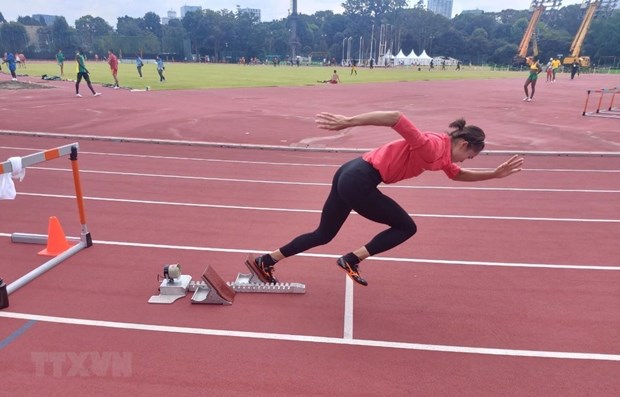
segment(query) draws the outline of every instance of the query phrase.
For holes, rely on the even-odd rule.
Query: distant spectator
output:
[[[107,61],[110,67],[115,84],[114,85],[114,89],[118,89],[119,87],[118,76],[117,78],[118,70],[118,59],[111,49],[109,49],[108,52],[108,57]]]
[[[545,67],[546,69],[546,81],[549,82],[553,80],[553,65],[552,67],[553,62],[553,58],[550,58],[549,62],[547,63]]]
[[[552,61],[552,71],[553,77],[552,82],[555,82],[556,78],[557,71],[558,71],[561,65],[560,59],[556,58]]]
[[[336,84],[341,83],[337,70],[334,70],[331,79],[329,80],[317,81],[321,83],[325,83]]]
[[[142,72],[142,68],[144,64],[139,54],[137,54],[136,57],[136,67],[138,72],[141,79],[143,78]]]
[[[96,92],[93,87],[90,80],[89,73],[85,65],[85,60],[82,49],[78,49],[76,53],[77,71],[77,77],[75,87],[76,93],[76,97],[80,98],[83,96],[79,92],[79,88],[82,78],[86,81],[87,85],[94,96],[100,96],[101,94]]]
[[[159,56],[157,56],[156,60],[157,66],[157,70],[160,78],[160,82],[164,82],[166,80],[163,74],[163,73],[165,70],[164,62],[162,58]]]
[[[575,60],[572,65],[571,68],[571,80],[573,80],[576,74],[580,74],[579,73],[580,66],[578,61],[576,60]]]
[[[16,59],[13,53],[9,52],[5,52],[4,55],[4,63],[9,65],[8,66],[9,70],[12,77],[12,81],[17,81],[16,70]]]
[[[59,49],[58,54],[57,52],[56,57],[57,63],[60,68],[61,73],[61,77],[64,77],[64,62],[65,58],[63,53],[61,49]]]

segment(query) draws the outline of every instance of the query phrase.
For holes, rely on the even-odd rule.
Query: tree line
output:
[[[406,54],[414,50],[418,55],[424,50],[431,56],[444,56],[456,58],[465,63],[509,65],[513,60],[530,18],[529,10],[507,10],[477,14],[464,13],[450,19],[423,9],[421,2],[408,9],[406,0],[347,0],[343,3],[344,13],[336,14],[331,11],[320,11],[310,15],[301,14],[267,22],[260,22],[250,15],[241,11],[206,10],[187,13],[183,19],[173,19],[164,25],[157,14],[150,12],[139,18],[125,16],[117,18],[116,28],[111,27],[103,18],[87,15],[75,20],[75,27],[70,26],[64,17],[58,17],[50,27],[32,17],[19,17],[16,22],[7,22],[0,12],[0,51],[23,51],[29,58],[50,58],[60,49],[71,52],[81,46],[88,54],[105,54],[109,48],[123,56],[170,54],[180,60],[196,60],[196,56],[218,62],[236,62],[240,57],[264,59],[276,56],[286,59],[294,46],[297,55],[341,61],[342,58],[361,59],[377,58],[389,49],[394,54],[401,50]],[[583,11],[578,4],[546,11],[535,31],[541,58],[568,54],[571,43],[581,24]],[[613,63],[616,67],[620,56],[620,10],[605,18],[595,19],[587,36],[581,54],[590,56],[595,63]],[[29,44],[26,27],[37,26],[38,48]]]

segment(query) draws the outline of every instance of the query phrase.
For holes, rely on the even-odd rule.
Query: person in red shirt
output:
[[[379,183],[389,184],[417,176],[427,170],[434,171],[441,170],[450,178],[457,181],[480,181],[508,176],[520,171],[523,163],[523,158],[516,155],[492,170],[474,170],[462,168],[457,164],[475,157],[485,148],[485,134],[481,128],[467,124],[463,118],[450,123],[450,133],[421,132],[408,118],[398,111],[375,111],[350,117],[322,112],[315,117],[318,128],[337,131],[357,126],[384,126],[393,128],[402,138],[386,144],[342,165],[334,176],[330,193],[324,205],[318,227],[313,231],[299,236],[277,250],[255,258],[251,253],[246,260],[248,265],[259,271],[259,276],[264,282],[273,283],[278,282],[273,275],[274,266],[278,261],[331,241],[336,235],[352,210],[372,221],[388,225],[387,229],[378,234],[362,247],[339,258],[337,263],[353,280],[362,285],[369,284],[359,274],[359,263],[370,256],[376,255],[399,245],[414,235],[417,230],[416,224],[402,207],[378,189]]]
[[[114,89],[118,89],[119,88],[119,84],[117,76],[118,70],[118,59],[111,49],[109,49],[108,52],[108,63],[109,65],[115,82]]]

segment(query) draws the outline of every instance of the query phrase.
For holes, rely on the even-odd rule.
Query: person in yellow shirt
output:
[[[535,93],[535,88],[537,80],[538,74],[542,72],[542,68],[536,56],[530,62],[530,68],[528,77],[524,85],[524,89],[526,96],[523,100],[528,102],[532,101],[533,97]],[[529,93],[528,88],[531,84],[531,96]]]
[[[552,82],[555,82],[556,78],[556,74],[559,69],[561,65],[561,63],[559,59],[558,58],[554,58],[552,62],[552,73],[553,75]]]

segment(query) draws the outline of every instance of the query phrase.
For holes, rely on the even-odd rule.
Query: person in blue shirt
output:
[[[12,77],[12,81],[17,81],[16,72],[16,60],[14,54],[10,52],[5,52],[4,57],[4,63],[9,65],[8,66],[9,70]]]
[[[139,54],[137,54],[136,57],[136,64],[137,70],[139,74],[140,78],[143,78],[142,72],[142,68],[144,64]]]
[[[164,63],[161,57],[159,56],[158,55],[156,59],[157,65],[157,70],[160,77],[160,82],[164,82],[165,80],[165,76],[164,78],[163,72],[165,69]]]

